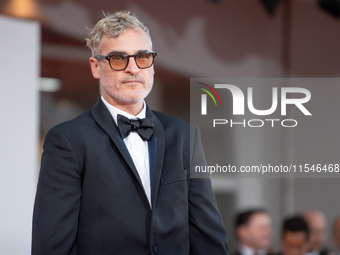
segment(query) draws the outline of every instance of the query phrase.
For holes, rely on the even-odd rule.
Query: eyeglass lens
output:
[[[115,54],[110,57],[110,64],[112,68],[117,70],[121,69],[125,69],[127,66],[128,60],[128,56],[123,54]],[[140,53],[136,55],[135,59],[136,63],[139,68],[146,68],[150,67],[153,63],[154,59],[154,57],[152,53]]]

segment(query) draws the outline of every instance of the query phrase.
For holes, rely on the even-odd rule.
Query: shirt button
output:
[[[153,253],[156,254],[158,253],[158,249],[157,246],[154,246],[152,249]]]

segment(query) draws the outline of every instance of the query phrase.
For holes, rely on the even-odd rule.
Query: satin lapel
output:
[[[91,114],[96,122],[108,135],[117,148],[122,157],[125,161],[129,167],[142,189],[144,192],[144,189],[138,173],[136,168],[130,155],[122,139],[119,135],[117,126],[114,121],[110,113],[100,98],[99,97],[98,103],[91,109]],[[147,198],[145,193],[146,200]]]
[[[156,204],[157,198],[160,183],[161,173],[162,175],[163,164],[165,149],[165,145],[164,128],[162,124],[158,118],[153,114],[151,110],[147,107],[147,117],[150,117],[149,116],[154,118],[155,130],[153,136],[153,137],[149,142],[149,152],[153,153],[153,155],[148,158],[154,158],[154,163],[150,162],[151,163],[149,164],[154,164],[154,169],[152,181],[151,196],[152,207],[154,208]],[[150,170],[152,169],[152,166],[150,165]]]
[[[153,178],[154,176],[155,166],[157,151],[157,143],[158,139],[154,136],[152,136],[148,143],[149,155],[149,160],[150,178],[150,183],[151,193],[152,191]]]

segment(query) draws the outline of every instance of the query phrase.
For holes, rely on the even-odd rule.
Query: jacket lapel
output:
[[[150,180],[152,181],[151,192],[151,199],[152,207],[154,208],[156,204],[157,198],[160,182],[163,166],[164,155],[165,151],[165,144],[164,127],[160,121],[151,110],[147,106],[147,117],[153,117],[154,119],[155,129],[152,140],[150,138],[149,145],[150,171],[150,174],[152,174],[152,178]]]
[[[152,136],[148,143],[149,155],[150,179],[150,185],[151,191],[152,193],[153,180],[155,168],[155,165],[157,153],[157,145],[158,139],[154,136]]]
[[[142,189],[144,192],[144,189],[138,173],[136,168],[130,155],[123,141],[118,132],[118,128],[109,111],[99,97],[98,103],[91,109],[91,114],[96,122],[107,134],[110,138],[129,167]]]
[[[154,118],[155,130],[153,136],[150,140],[148,145],[149,149],[150,178],[151,184],[151,203],[153,207],[155,206],[157,199],[164,157],[165,148],[165,144],[164,129],[162,124],[152,111],[146,105],[146,116]],[[110,138],[129,167],[142,189],[144,192],[144,189],[138,173],[136,168],[130,155],[123,141],[118,132],[118,128],[111,115],[109,111],[99,97],[98,103],[91,109],[91,114],[96,122],[107,134]],[[145,191],[144,193],[146,200],[147,198]]]

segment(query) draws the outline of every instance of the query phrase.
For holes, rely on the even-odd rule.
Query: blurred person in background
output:
[[[308,225],[302,216],[298,215],[299,216],[293,216],[288,218],[284,220],[282,228],[282,253],[279,255],[306,255],[308,251],[309,238],[310,234]]]
[[[240,212],[236,217],[235,224],[235,229],[236,235],[238,242],[238,249],[235,255],[267,255],[269,248],[271,244],[272,234],[273,233],[272,228],[271,218],[267,211],[263,209],[259,208],[260,209],[252,209]]]
[[[338,216],[335,220],[333,224],[332,238],[332,242],[334,246],[334,252],[331,254],[336,255],[340,255],[340,216]]]
[[[322,212],[314,210],[307,210],[302,213],[303,217],[306,221],[309,227],[310,233],[308,248],[308,255],[327,255],[329,251],[325,248],[326,232],[326,220],[324,215]]]
[[[210,179],[205,176],[198,178],[190,178],[190,165],[206,165],[198,128],[172,116],[150,110],[144,100],[151,90],[154,78],[154,59],[156,55],[153,49],[148,29],[134,16],[126,12],[118,12],[101,19],[90,32],[87,43],[92,52],[90,63],[93,76],[98,79],[101,94],[96,105],[73,120],[58,125],[50,130],[46,135],[33,216],[32,255],[140,255],[150,254],[165,255],[228,255],[227,239],[222,220],[215,201]]]

